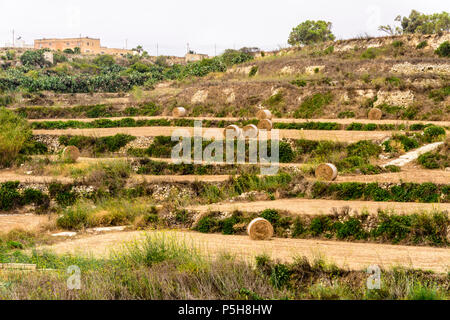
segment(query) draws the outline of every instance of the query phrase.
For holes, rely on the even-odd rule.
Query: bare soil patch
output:
[[[117,134],[128,134],[134,136],[171,136],[175,130],[186,132],[193,136],[194,132],[194,128],[190,127],[137,127],[135,128],[109,128],[87,129],[44,130],[33,130],[34,135],[80,135],[98,137],[111,136]],[[279,138],[292,139],[304,139],[320,141],[321,140],[329,140],[339,142],[356,142],[362,140],[383,140],[390,137],[394,132],[389,131],[372,131],[368,132],[335,130],[336,131],[316,130],[279,130]],[[223,137],[223,129],[215,128],[202,129],[204,138]],[[267,138],[271,138],[270,131]]]
[[[373,264],[377,264],[383,268],[398,266],[417,269],[430,270],[437,272],[448,272],[450,264],[450,249],[373,244],[327,241],[295,239],[282,239],[278,238],[267,241],[253,241],[247,236],[226,236],[218,234],[204,234],[182,231],[163,231],[193,245],[206,255],[213,256],[225,252],[246,259],[253,260],[256,255],[267,254],[273,258],[290,263],[295,256],[305,256],[311,259],[322,257],[328,261],[336,263],[340,267],[352,270],[359,270],[364,269]],[[58,254],[68,253],[73,254],[92,255],[96,257],[108,257],[111,251],[120,249],[121,243],[145,237],[145,232],[120,232],[116,233],[105,234],[61,242],[54,245],[38,248],[42,250],[50,250]],[[151,231],[148,233],[156,233],[161,231]]]
[[[366,210],[372,214],[376,214],[379,209],[384,210],[392,210],[399,214],[407,214],[423,210],[431,210],[435,209],[446,210],[450,210],[450,203],[413,203],[391,202],[352,201],[312,199],[279,199],[281,200],[267,201],[243,202],[235,202],[196,206],[187,207],[189,210],[193,210],[201,212],[215,211],[226,212],[232,212],[236,210],[244,210],[248,212],[261,212],[266,209],[274,209],[287,211],[292,214],[303,215],[329,214],[333,208],[340,208],[348,206],[353,210],[361,211]]]

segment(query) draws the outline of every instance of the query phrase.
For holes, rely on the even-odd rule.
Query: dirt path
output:
[[[194,133],[194,128],[190,127],[137,127],[135,128],[110,128],[88,129],[83,129],[33,130],[34,135],[80,135],[98,137],[110,136],[117,134],[127,134],[135,136],[147,136],[151,137],[158,136],[171,136],[177,129],[181,134],[190,134],[192,137]],[[323,140],[327,140],[339,142],[356,142],[362,140],[383,140],[391,136],[393,132],[389,131],[371,131],[367,132],[357,131],[334,130],[329,131],[323,130],[279,130],[279,139],[305,139],[318,141]],[[203,131],[203,137],[207,139],[215,137],[222,138],[224,129],[218,128],[205,128]],[[267,138],[271,138],[270,132]]]
[[[436,184],[450,184],[450,171],[438,170],[410,169],[399,172],[393,173],[386,173],[374,175],[358,175],[338,176],[335,182],[352,182],[373,183],[371,182],[385,183],[389,182],[391,183],[410,182],[419,183],[432,182]]]
[[[361,123],[366,124],[370,123],[379,124],[402,124],[406,125],[417,124],[427,124],[431,123],[440,126],[450,126],[450,121],[440,121],[400,120],[380,120],[358,119],[304,119],[274,118],[272,123],[295,123],[318,122],[333,122],[341,124]],[[170,116],[155,116],[151,117],[145,116],[137,116],[135,117],[125,117],[91,118],[71,118],[65,119],[61,118],[55,119],[29,119],[28,122],[37,122],[56,121],[60,120],[69,121],[90,122],[101,119],[118,120],[126,118],[131,118],[135,120],[158,120],[165,119],[170,120],[181,119]],[[242,120],[248,120],[248,119],[232,117],[219,118],[215,117],[185,117],[182,119],[193,120],[199,120],[210,121],[212,120],[236,122]]]
[[[31,183],[40,184],[45,184],[50,183],[56,181],[62,183],[66,183],[68,184],[73,182],[74,180],[70,178],[66,177],[48,176],[21,175],[11,171],[0,171],[0,183],[11,181],[18,181],[25,184]]]
[[[409,169],[409,170],[396,173],[387,173],[375,175],[357,175],[339,176],[334,182],[353,182],[370,183],[374,182],[383,183],[392,183],[409,182],[420,183],[431,182],[437,184],[449,184],[450,178],[450,171],[434,170]],[[175,182],[182,183],[199,181],[208,182],[222,182],[227,180],[233,175],[131,175],[130,182],[143,182],[154,183]],[[22,183],[33,183],[44,184],[56,181],[63,183],[73,183],[75,180],[69,177],[57,176],[44,176],[26,175],[7,170],[9,171],[0,171],[0,183],[10,181],[18,181]],[[84,162],[107,162],[117,160],[122,158],[80,158],[79,161]],[[303,164],[280,164],[280,167],[289,167],[287,166],[301,167]],[[172,163],[171,159],[152,159],[154,160]],[[317,181],[313,178],[307,178],[311,181]],[[217,165],[224,165],[223,162]]]
[[[44,223],[49,221],[49,216],[44,215],[26,214],[0,214],[0,233],[6,233],[10,231],[15,229],[30,230],[34,230]]]
[[[197,206],[191,206],[186,209],[202,212],[214,211],[227,212],[232,212],[236,210],[244,210],[248,212],[260,212],[266,209],[286,210],[292,214],[304,215],[329,214],[333,208],[340,208],[348,206],[353,210],[360,212],[366,209],[369,213],[376,214],[378,209],[385,210],[393,210],[400,215],[402,213],[407,214],[423,210],[429,211],[433,209],[446,210],[450,211],[450,203],[436,203],[432,204],[424,203],[383,202],[361,201],[324,200],[320,199],[280,199],[282,200],[266,201],[244,202],[235,202]]]
[[[147,234],[164,233],[196,247],[204,254],[211,256],[224,252],[230,253],[239,257],[253,261],[254,257],[261,254],[267,254],[272,258],[287,262],[296,257],[305,256],[312,259],[320,257],[341,267],[352,270],[362,270],[373,264],[377,264],[383,268],[389,268],[395,266],[400,266],[417,269],[430,270],[437,272],[448,272],[450,265],[450,249],[442,248],[387,245],[375,244],[343,242],[277,238],[269,241],[252,241],[246,236],[226,236],[218,234],[204,234],[182,231],[151,231],[147,233],[139,232],[121,232],[94,236],[62,242],[54,245],[38,248],[42,250],[50,250],[58,254],[69,253],[73,254],[92,255],[96,257],[107,257],[111,250],[118,250],[123,242],[143,238]]]

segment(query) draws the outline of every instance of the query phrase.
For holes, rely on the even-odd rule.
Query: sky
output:
[[[212,55],[219,54],[228,48],[258,47],[264,50],[272,50],[288,46],[287,41],[289,34],[293,27],[306,20],[325,20],[333,23],[332,30],[337,39],[345,39],[367,34],[372,36],[383,35],[377,30],[379,25],[392,24],[397,15],[407,16],[412,9],[427,13],[448,11],[448,3],[444,0],[374,0],[370,1],[342,0],[230,0],[223,1],[207,0],[162,0],[158,1],[146,0],[27,0],[0,0],[0,46],[12,41],[12,30],[28,43],[32,44],[34,39],[87,36],[100,39],[103,46],[114,48],[133,48],[140,44],[152,55],[173,55],[182,56],[186,53],[188,44],[191,50]]]

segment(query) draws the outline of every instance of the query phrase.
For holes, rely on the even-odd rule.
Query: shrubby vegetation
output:
[[[24,145],[31,137],[31,131],[26,120],[22,118],[10,111],[0,106],[0,168],[3,167],[10,166],[15,161]]]
[[[395,20],[396,22],[400,22],[400,26],[395,26],[387,25],[379,27],[379,30],[388,33],[389,35],[408,34],[412,34],[416,33],[423,34],[435,34],[450,31],[450,17],[448,12],[436,13],[427,15],[419,12],[413,9],[408,17],[397,16]]]
[[[369,290],[366,285],[367,275],[365,271],[348,271],[319,259],[309,261],[306,257],[295,257],[292,263],[276,261],[265,255],[257,256],[256,263],[251,263],[223,253],[215,258],[206,258],[200,249],[191,243],[180,240],[170,233],[158,233],[146,236],[141,240],[128,243],[108,258],[100,259],[83,257],[75,255],[59,255],[33,250],[29,252],[20,249],[21,245],[25,249],[33,247],[34,243],[41,243],[45,241],[27,233],[12,232],[0,238],[0,263],[34,263],[40,269],[55,269],[62,272],[41,272],[29,273],[26,278],[16,272],[4,274],[6,284],[0,292],[0,299],[17,299],[102,300],[114,298],[120,300],[168,300],[172,299],[181,300],[195,299],[204,300],[216,300],[345,299],[389,300],[396,299],[439,299],[448,300],[448,292],[444,289],[448,282],[447,276],[426,272],[396,268],[383,271],[381,290]],[[84,284],[80,290],[67,290],[67,268],[74,264],[81,268]]]
[[[95,154],[99,153],[114,152],[118,151],[136,138],[132,136],[123,134],[118,134],[114,136],[102,137],[98,138],[83,136],[60,136],[59,139],[60,144],[66,146],[75,146],[81,151],[87,150],[91,151]]]
[[[229,218],[222,218],[220,212],[211,212],[201,218],[195,227],[197,231],[205,233],[244,234],[246,226],[257,217],[265,218],[273,225],[276,236],[280,237],[305,238],[321,238],[354,241],[360,240],[364,241],[383,242],[398,244],[448,246],[447,229],[450,225],[448,213],[439,211],[415,213],[404,215],[381,211],[372,216],[366,213],[350,215],[350,207],[345,207],[340,210],[336,210],[332,214],[315,216],[305,215],[295,217],[291,215],[272,209],[267,209],[258,214],[235,211]]]
[[[379,201],[410,202],[435,203],[442,202],[450,202],[450,185],[439,186],[433,183],[425,183],[421,184],[413,183],[404,183],[392,185],[391,184],[365,183],[350,182],[346,183],[335,183],[329,184],[322,182],[316,182],[313,186],[311,196],[314,198],[329,198],[339,200],[356,200]]]
[[[44,50],[28,50],[21,57],[22,67],[12,68],[7,69],[5,73],[0,76],[0,92],[23,89],[30,92],[42,91],[46,90],[62,93],[116,92],[130,90],[135,86],[151,86],[157,82],[167,80],[183,79],[189,77],[201,77],[213,72],[223,72],[230,66],[253,59],[252,55],[242,50],[227,50],[223,55],[184,65],[177,65],[170,66],[161,63],[153,64],[146,62],[141,55],[130,57],[127,65],[119,65],[111,55],[99,55],[93,59],[85,58],[74,58],[72,62],[68,62],[65,54],[57,52],[54,55],[54,66],[44,59]]]
[[[18,190],[19,182],[8,182],[0,184],[0,211],[9,211],[25,205],[32,204],[36,205],[36,212],[41,213],[48,209],[50,202],[49,196],[36,189],[32,189],[28,188],[21,191]]]

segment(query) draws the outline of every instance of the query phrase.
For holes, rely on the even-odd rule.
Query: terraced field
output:
[[[54,237],[51,244],[38,244],[35,248],[61,254],[91,254],[104,259],[119,243],[142,237],[142,231],[158,235],[161,230],[200,247],[204,255],[215,256],[224,252],[252,261],[262,253],[284,262],[292,262],[294,256],[304,256],[310,259],[320,256],[347,270],[363,270],[373,263],[387,269],[397,266],[445,274],[450,271],[450,221],[450,174],[448,162],[450,116],[448,110],[449,96],[433,91],[448,87],[448,61],[428,53],[421,57],[406,54],[401,62],[432,64],[437,71],[419,75],[392,71],[399,63],[398,56],[388,56],[375,62],[355,57],[345,60],[338,51],[327,57],[308,56],[306,63],[304,52],[292,52],[280,57],[262,58],[234,67],[230,71],[183,83],[170,82],[142,93],[143,98],[138,99],[129,93],[77,94],[42,93],[39,106],[31,105],[31,99],[23,98],[8,108],[24,116],[33,127],[33,138],[22,152],[23,162],[0,171],[1,192],[8,195],[1,199],[0,234],[21,229],[49,236],[63,232],[76,232],[75,237]],[[174,145],[170,138],[177,129],[193,134],[192,120],[200,120],[205,124],[202,133],[205,140],[223,136],[224,127],[230,123],[257,124],[255,117],[258,106],[268,109],[276,116],[272,120],[274,127],[279,127],[280,151],[279,173],[267,176],[260,174],[261,163],[214,163],[174,164],[169,155]],[[271,241],[252,241],[246,233],[246,226],[254,217],[264,217],[274,225],[275,234]],[[320,163],[334,163],[340,172],[332,182],[317,178],[314,171]],[[391,162],[437,142],[424,161],[419,153],[405,164],[388,166]],[[65,146],[76,146],[82,155],[74,162],[64,160],[61,154]],[[289,67],[299,70],[323,64],[322,71],[310,75],[303,71],[281,76],[279,70]],[[128,230],[96,235],[87,234],[87,228],[123,226]],[[383,111],[383,120],[367,120],[368,109],[377,106]],[[174,105],[185,106],[187,117],[169,117]],[[238,68],[258,65],[258,76],[251,78]],[[232,91],[236,101],[228,102]],[[155,121],[154,125],[143,122],[138,121]],[[155,116],[137,115],[141,112]]]

